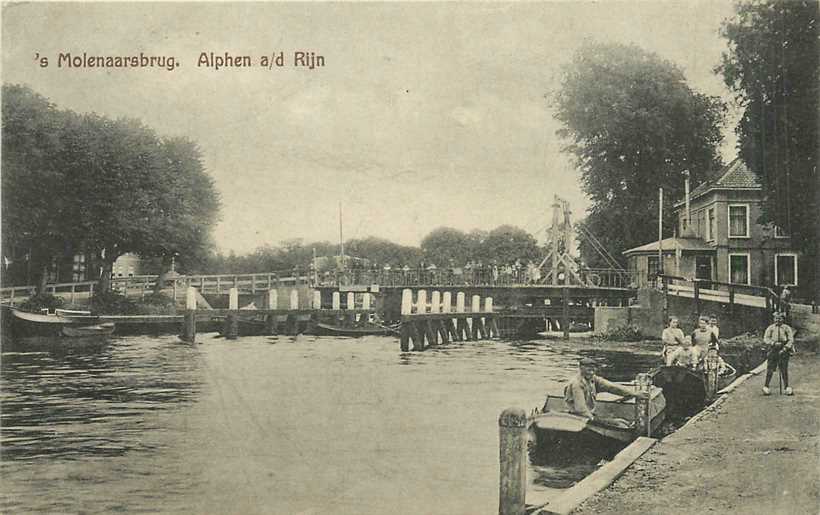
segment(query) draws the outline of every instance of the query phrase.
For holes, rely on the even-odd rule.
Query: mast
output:
[[[342,266],[344,266],[345,256],[344,250],[343,231],[342,207],[341,200],[339,203],[339,226],[340,248],[340,255]]]

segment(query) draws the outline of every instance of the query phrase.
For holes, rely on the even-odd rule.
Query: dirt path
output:
[[[748,380],[731,394],[715,411],[658,443],[609,488],[586,501],[574,514],[676,514],[724,513],[772,515],[820,514],[820,355],[803,351],[792,358],[790,369],[795,396],[778,395],[778,376],[772,379],[772,396],[764,397],[761,393],[765,372]]]

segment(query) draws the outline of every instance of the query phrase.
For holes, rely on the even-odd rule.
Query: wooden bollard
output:
[[[347,296],[347,300],[346,309],[350,310],[355,309],[356,305],[355,298],[355,293],[353,292],[348,292]]]
[[[444,292],[442,296],[442,313],[450,313],[452,310],[452,296],[451,292]]]
[[[370,293],[364,293],[362,297],[362,309],[367,310],[371,309],[371,297],[372,297]]]
[[[401,315],[408,315],[412,313],[412,290],[408,289],[402,289],[401,311]]]
[[[521,515],[525,514],[526,478],[527,460],[526,456],[527,442],[527,416],[524,410],[519,408],[508,408],[501,413],[498,420],[499,428],[499,448],[500,468],[499,515]]]
[[[333,292],[332,295],[332,309],[336,311],[340,310],[341,308],[341,300],[340,292]]]
[[[569,288],[562,288],[562,299],[563,303],[562,310],[562,315],[561,324],[563,332],[563,339],[569,339],[570,320],[569,313]]]
[[[472,298],[471,312],[475,313],[480,312],[481,308],[480,309],[481,304],[479,295],[473,295]]]
[[[293,310],[298,310],[299,308],[299,299],[298,290],[296,289],[291,289],[290,292],[290,309]]]
[[[278,291],[275,289],[268,289],[267,305],[267,309],[274,310],[278,308]]]
[[[313,309],[320,310],[322,306],[321,291],[317,290],[313,290],[313,300],[312,305]]]
[[[266,330],[269,335],[277,335],[277,316],[272,313],[268,313],[266,317]]]
[[[195,343],[196,335],[196,310],[190,309],[185,312],[184,318],[183,329],[183,334],[182,339],[187,342],[191,343]]]
[[[229,289],[229,304],[228,309],[233,310],[239,310],[239,305],[238,297],[239,295],[238,288],[233,287]]]
[[[186,291],[186,310],[196,310],[197,304],[197,292],[196,288],[192,287],[188,287]]]
[[[226,339],[237,339],[238,335],[238,320],[236,315],[232,314],[228,314],[225,319],[223,329],[223,333]]]

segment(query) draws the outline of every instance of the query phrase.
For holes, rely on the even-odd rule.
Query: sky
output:
[[[543,239],[555,194],[569,201],[576,219],[590,205],[580,189],[579,176],[556,133],[559,128],[547,99],[558,87],[562,67],[585,41],[633,43],[680,66],[693,89],[731,101],[733,97],[713,70],[727,46],[718,33],[722,21],[733,14],[729,1],[628,2],[471,3],[25,3],[4,5],[2,15],[2,80],[27,85],[63,109],[139,119],[163,136],[185,136],[197,142],[222,201],[221,219],[212,234],[220,250],[244,253],[288,239],[339,241],[339,206],[343,206],[344,239],[374,236],[413,246],[437,226],[488,230],[502,224],[514,224]],[[180,65],[172,71],[160,67],[136,69],[58,67],[58,55],[66,54],[174,56]],[[251,57],[254,67],[216,69],[199,65],[201,52]],[[302,51],[324,56],[324,67],[293,66],[293,54]],[[730,119],[722,152],[726,161],[734,157],[735,140]],[[259,67],[261,56],[283,52],[285,67]]]

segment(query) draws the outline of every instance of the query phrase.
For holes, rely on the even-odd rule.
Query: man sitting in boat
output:
[[[700,356],[697,348],[692,345],[692,337],[686,336],[682,345],[672,353],[668,360],[668,366],[679,366],[693,369],[697,368],[700,361]]]
[[[579,374],[571,380],[564,390],[564,400],[570,413],[618,426],[628,426],[628,422],[620,419],[604,419],[595,416],[595,400],[598,391],[604,391],[623,396],[627,398],[632,397],[646,398],[647,394],[643,392],[637,392],[614,383],[596,375],[596,362],[589,358],[582,358],[579,363]]]

